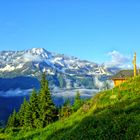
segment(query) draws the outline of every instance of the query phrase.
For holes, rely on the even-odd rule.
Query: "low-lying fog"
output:
[[[31,94],[32,89],[24,90],[17,89],[15,90],[11,90],[4,92],[5,91],[0,91],[0,120],[7,120],[8,116],[12,113],[14,109],[18,110],[23,101],[24,97],[26,97],[26,99],[29,99],[29,97]],[[93,89],[62,89],[58,89],[51,92],[52,94],[52,98],[54,103],[58,106],[62,105],[65,101],[66,99],[70,99],[72,103],[73,101],[73,100],[76,95],[77,91],[81,92],[80,93],[81,98],[86,98],[84,99],[90,98],[95,95],[98,91],[99,90]]]

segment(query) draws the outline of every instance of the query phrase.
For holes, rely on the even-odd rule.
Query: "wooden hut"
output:
[[[117,86],[124,82],[130,78],[134,76],[134,74],[133,70],[122,70],[116,74],[111,78],[114,82],[114,85]]]

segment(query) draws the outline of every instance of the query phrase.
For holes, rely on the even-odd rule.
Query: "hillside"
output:
[[[140,84],[139,86],[140,80],[140,75],[134,79],[131,79],[127,82],[118,87],[116,87],[112,90],[105,91],[98,94],[83,105],[78,111],[68,118],[64,120],[58,121],[50,125],[43,129],[35,130],[31,130],[27,132],[23,131],[18,132],[18,129],[14,132],[5,134],[1,134],[0,136],[6,137],[12,139],[21,139],[50,140],[87,140],[85,139],[91,140],[95,139],[96,140],[100,140],[104,139],[111,140],[135,140],[140,139]]]
[[[15,89],[20,89],[22,90],[27,89],[31,89],[35,88],[38,89],[40,88],[40,84],[38,80],[36,78],[30,77],[24,77],[20,76],[22,77],[8,78],[0,78],[0,91],[8,91],[10,88],[10,90]]]

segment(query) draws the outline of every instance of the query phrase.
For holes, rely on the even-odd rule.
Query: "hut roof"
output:
[[[111,79],[126,79],[134,76],[134,74],[133,70],[122,70],[118,72],[118,73],[111,77]]]

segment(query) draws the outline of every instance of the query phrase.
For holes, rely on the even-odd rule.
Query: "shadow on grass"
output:
[[[33,131],[24,136],[24,138],[20,138],[20,139],[27,140],[31,139],[44,140],[95,140],[131,140],[140,139],[140,100],[138,97],[137,99],[131,100],[126,100],[119,103],[117,103],[111,106],[108,106],[104,108],[99,108],[86,117],[81,121],[76,121],[71,125],[67,126],[63,126],[63,127],[53,124],[49,127],[33,132]],[[70,123],[68,119],[66,123]]]

